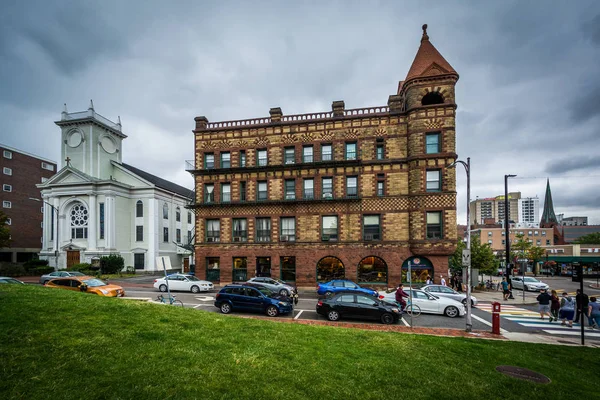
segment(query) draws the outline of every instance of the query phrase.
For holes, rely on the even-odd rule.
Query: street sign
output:
[[[462,265],[466,267],[471,265],[471,250],[469,249],[463,249],[462,254]]]

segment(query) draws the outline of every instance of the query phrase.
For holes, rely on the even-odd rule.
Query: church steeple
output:
[[[559,224],[554,211],[551,191],[549,183],[549,178],[547,181],[547,186],[545,196],[543,213],[541,218],[540,225],[541,228],[551,228]]]

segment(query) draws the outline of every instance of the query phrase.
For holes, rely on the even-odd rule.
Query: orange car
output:
[[[118,286],[119,285],[108,284],[96,278],[89,276],[73,276],[71,277],[67,277],[51,280],[45,285],[49,287],[59,288],[90,293],[108,297],[125,297],[125,292],[122,287]]]

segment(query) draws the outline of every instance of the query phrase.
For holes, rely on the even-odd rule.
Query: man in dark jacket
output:
[[[396,302],[400,303],[403,311],[405,309],[407,304],[404,298],[409,298],[409,296],[403,289],[403,285],[404,284],[400,283],[395,294],[395,296]]]
[[[574,322],[577,323],[579,322],[579,318],[582,313],[587,317],[587,311],[589,303],[589,299],[587,294],[583,293],[581,293],[580,289],[577,289],[576,293],[576,314]],[[582,319],[583,321],[583,316]]]
[[[550,303],[552,298],[547,292],[545,289],[542,289],[540,294],[537,296],[537,300],[539,304],[539,311],[542,321],[544,318],[544,314],[548,315],[549,319],[550,317]]]

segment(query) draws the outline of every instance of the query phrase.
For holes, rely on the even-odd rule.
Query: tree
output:
[[[581,244],[600,244],[600,232],[596,232],[579,237],[574,243]]]
[[[481,244],[480,235],[473,235],[471,239],[471,264],[472,268],[479,269],[480,274],[494,274],[497,270],[499,262],[494,255],[492,250],[489,244]],[[462,252],[466,247],[466,242],[459,240],[456,251],[450,256],[449,263],[450,268],[453,273],[459,273],[462,269]]]
[[[0,248],[3,248],[10,247],[10,227],[7,222],[8,222],[8,216],[1,211],[0,212]]]
[[[540,247],[536,246],[532,246],[528,251],[528,258],[532,261],[534,270],[534,274],[538,275],[537,274],[537,269],[536,267],[539,260],[543,259],[546,253],[546,250]]]
[[[511,247],[511,260],[515,260],[528,258],[528,254],[533,245],[530,241],[524,238],[524,234],[517,234],[515,243]]]

